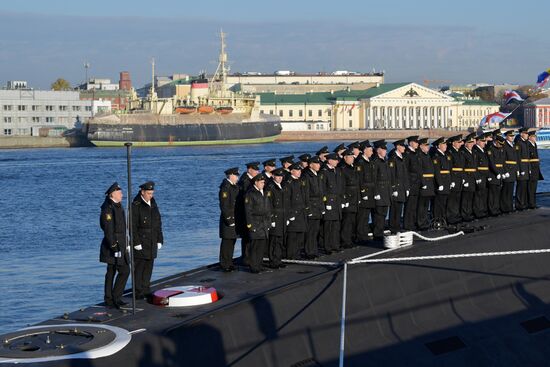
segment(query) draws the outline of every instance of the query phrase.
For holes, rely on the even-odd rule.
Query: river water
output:
[[[105,266],[98,261],[102,233],[99,227],[99,214],[105,190],[116,180],[126,189],[126,148],[74,148],[70,149],[44,149],[0,150],[1,205],[0,216],[0,334],[102,301]],[[218,220],[219,212],[217,198],[218,186],[224,176],[223,170],[238,165],[243,172],[245,162],[314,152],[326,144],[332,149],[340,142],[300,142],[254,145],[133,149],[133,193],[137,193],[138,185],[148,180],[156,181],[155,196],[162,214],[165,243],[155,264],[153,278],[156,279],[217,261],[219,241],[218,236]],[[550,149],[540,150],[543,173],[549,180],[539,182],[539,191],[550,191]]]

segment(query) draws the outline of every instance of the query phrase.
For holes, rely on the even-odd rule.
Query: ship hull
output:
[[[281,134],[281,124],[277,121],[260,121],[262,122],[224,123],[188,123],[175,125],[151,124],[119,124],[89,123],[87,138],[95,145],[99,147],[109,147],[120,146],[127,142],[132,142],[137,146],[176,146],[199,145],[240,144],[265,143],[274,141]]]

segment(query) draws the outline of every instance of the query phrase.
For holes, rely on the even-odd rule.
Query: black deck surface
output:
[[[550,253],[348,265],[345,354],[345,366],[550,366]],[[110,316],[88,322],[105,323],[129,330],[147,329],[134,335],[130,344],[114,356],[95,360],[77,360],[42,365],[90,366],[333,366],[338,364],[343,273],[342,266],[292,265],[284,269],[254,275],[245,270],[223,274],[217,265],[200,268],[155,282],[155,289],[181,285],[213,285],[224,297],[214,304],[180,309],[164,308],[139,301],[136,315],[109,310]],[[438,242],[415,241],[414,245],[376,256],[382,258],[550,248],[550,196],[539,196],[541,208],[475,222],[474,226],[486,226],[484,230]],[[321,257],[319,261],[340,261],[383,250],[379,247],[357,247],[338,254]],[[102,310],[101,306],[95,306],[44,323],[55,324],[85,320],[91,314]],[[447,232],[432,232],[429,236],[440,236]]]

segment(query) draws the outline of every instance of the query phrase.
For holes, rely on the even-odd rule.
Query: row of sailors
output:
[[[240,177],[238,167],[225,170],[226,177],[220,185],[220,265],[224,271],[234,271],[233,252],[237,237],[241,238],[243,260],[254,274],[262,271],[262,257],[269,257],[271,269],[283,267],[282,258],[296,259],[301,257],[312,259],[318,256],[320,250],[329,254],[367,242],[371,231],[375,241],[382,240],[389,211],[388,227],[393,234],[403,230],[425,230],[435,223],[443,226],[536,207],[536,184],[541,178],[535,132],[522,128],[516,137],[512,129],[502,134],[500,129],[489,133],[462,135],[434,140],[431,148],[427,139],[414,136],[393,142],[394,148],[388,155],[386,140],[355,142],[347,146],[341,144],[331,153],[325,145],[313,156],[303,153],[295,163],[293,155],[280,159],[282,167],[276,169],[276,159],[263,162],[264,171],[260,172],[260,162],[251,162],[246,165],[247,169]]]

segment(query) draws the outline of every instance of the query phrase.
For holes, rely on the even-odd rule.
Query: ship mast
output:
[[[156,100],[157,100],[157,96],[155,90],[155,60],[153,57],[151,61],[152,67],[152,80],[150,93],[150,97],[151,101]]]
[[[226,33],[223,32],[223,30],[220,30],[221,47],[219,56],[218,65],[214,74],[211,80],[210,87],[210,92],[215,95],[216,94],[222,96],[227,81],[228,67],[226,66],[227,60],[226,48],[225,39]]]

